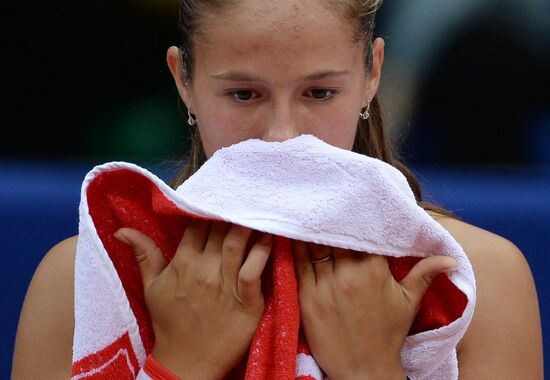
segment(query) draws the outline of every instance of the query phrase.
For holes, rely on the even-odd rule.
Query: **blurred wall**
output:
[[[381,92],[391,133],[394,138],[403,142],[404,153],[411,161],[424,164],[483,165],[550,165],[550,92],[546,90],[550,84],[548,69],[550,60],[550,3],[544,0],[508,1],[444,0],[388,0],[383,6],[379,25],[381,34],[386,40],[386,59]]]
[[[2,59],[2,85],[4,92],[2,124],[11,131],[9,138],[0,139],[0,157],[63,159],[67,157],[100,158],[157,159],[180,156],[187,146],[184,125],[177,106],[177,94],[165,62],[166,47],[179,43],[177,28],[177,0],[166,0],[157,2],[121,0],[105,1],[20,2],[8,0],[0,4],[4,41]],[[376,34],[386,39],[386,56],[380,92],[389,129],[396,142],[402,142],[406,158],[424,164],[471,164],[546,165],[550,163],[548,67],[550,50],[549,3],[543,0],[506,1],[486,0],[385,0],[379,15]]]

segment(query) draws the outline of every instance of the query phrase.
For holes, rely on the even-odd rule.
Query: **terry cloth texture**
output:
[[[225,221],[255,229],[249,242],[249,249],[264,231],[275,235],[274,249],[262,278],[266,306],[244,366],[246,379],[322,379],[324,375],[314,359],[300,330],[299,306],[291,245],[292,239],[387,256],[390,269],[396,280],[401,280],[420,259],[432,255],[450,255],[458,261],[458,271],[439,275],[426,293],[401,351],[403,367],[410,379],[456,379],[458,375],[456,347],[470,323],[475,305],[475,281],[471,265],[461,246],[417,204],[405,177],[396,169],[383,161],[332,146],[311,135],[303,135],[283,142],[266,142],[254,138],[219,150],[191,177],[174,191],[152,173],[131,163],[113,162],[95,167],[84,179],[81,195],[79,233],[75,272],[75,322],[72,379],[135,379],[155,344],[152,324],[145,305],[139,268],[129,247],[112,236],[121,227],[135,228],[150,236],[171,260],[189,222],[194,218]]]

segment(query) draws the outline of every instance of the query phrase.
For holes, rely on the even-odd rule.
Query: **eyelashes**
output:
[[[238,103],[244,104],[251,103],[262,97],[262,94],[257,91],[250,89],[239,89],[237,90],[231,90],[226,92],[226,96]],[[308,98],[312,99],[316,102],[326,102],[339,93],[338,89],[330,88],[313,88],[305,91],[302,95]]]
[[[331,98],[336,94],[338,93],[337,90],[328,88],[313,88],[315,89],[308,90],[307,93],[311,95],[312,98],[318,101],[325,101]]]
[[[235,101],[239,103],[246,103],[254,100],[262,96],[257,92],[253,90],[232,90],[234,91],[229,91],[225,94],[230,97]]]

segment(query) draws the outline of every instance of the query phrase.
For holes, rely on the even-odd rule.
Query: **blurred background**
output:
[[[166,48],[179,43],[177,27],[178,5],[176,0],[151,1],[139,0],[27,2],[4,0],[0,3],[2,53],[0,57],[2,97],[0,123],[4,135],[0,140],[0,299],[7,309],[1,316],[0,378],[9,376],[17,322],[26,289],[41,258],[54,244],[77,233],[79,192],[83,177],[94,165],[114,160],[130,161],[146,167],[167,181],[174,172],[173,162],[184,158],[189,145],[186,124],[178,107],[177,94],[165,62]],[[378,17],[376,35],[386,39],[386,54],[380,95],[388,128],[394,142],[400,146],[404,160],[415,172],[424,186],[427,198],[454,211],[467,222],[506,237],[521,249],[532,268],[539,295],[545,344],[550,347],[550,281],[544,270],[550,266],[550,3],[545,0],[414,0],[385,0]],[[546,367],[550,367],[550,355],[546,354]]]

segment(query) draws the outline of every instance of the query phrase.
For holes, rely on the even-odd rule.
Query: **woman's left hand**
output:
[[[358,252],[294,240],[295,266],[298,281],[301,321],[308,344],[316,361],[331,380],[346,379],[404,379],[405,375],[401,362],[401,348],[420,305],[421,299],[435,277],[440,273],[455,270],[457,262],[450,256],[432,256],[419,261],[401,282],[396,282],[390,272],[386,258],[380,255]],[[311,261],[332,255],[330,260],[315,263]]]

